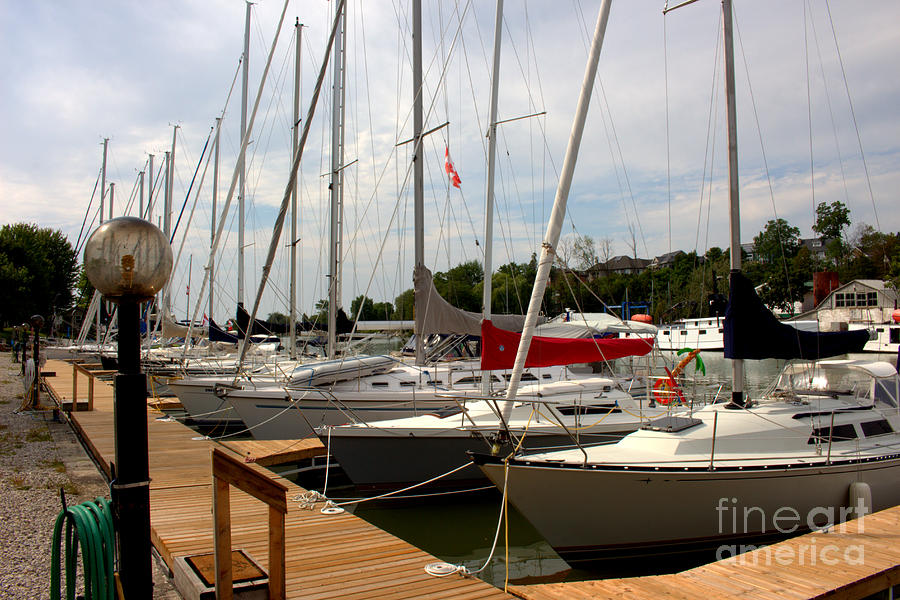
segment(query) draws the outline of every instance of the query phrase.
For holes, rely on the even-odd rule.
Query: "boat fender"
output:
[[[871,489],[868,483],[857,481],[850,484],[848,492],[848,505],[850,518],[858,518],[872,512],[872,496]]]

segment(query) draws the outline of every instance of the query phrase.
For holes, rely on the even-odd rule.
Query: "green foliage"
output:
[[[840,239],[843,237],[843,229],[850,225],[849,210],[841,201],[835,201],[830,204],[822,203],[818,204],[816,208],[816,222],[812,228],[816,233],[825,238]]]
[[[29,224],[4,225],[0,231],[0,323],[5,324],[22,322],[35,313],[45,317],[45,322],[49,323],[52,315],[69,310],[73,303],[73,287],[79,274],[79,266],[75,251],[60,231]]]
[[[400,294],[395,300],[394,303],[395,310],[393,319],[397,320],[412,320],[414,317],[414,289],[408,289]]]
[[[764,263],[772,265],[776,264],[781,265],[783,259],[792,259],[800,248],[800,229],[790,225],[785,219],[779,218],[775,220],[769,220],[763,230],[754,238],[755,252],[757,259]]]
[[[460,309],[472,311],[480,311],[482,303],[483,277],[482,265],[478,261],[472,260],[458,265],[445,272],[438,272],[434,274],[434,285],[441,296],[449,302]]]
[[[290,320],[290,316],[277,312],[271,312],[266,319],[266,321],[274,325],[288,325]]]

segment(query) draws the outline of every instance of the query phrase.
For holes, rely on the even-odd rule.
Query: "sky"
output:
[[[63,231],[75,247],[96,226],[103,139],[108,138],[107,182],[113,184],[113,215],[138,214],[139,172],[149,181],[148,156],[154,154],[156,175],[177,128],[172,220],[186,205],[172,246],[179,258],[170,282],[176,317],[200,310],[224,322],[237,300],[237,194],[233,198],[215,262],[214,306],[201,291],[211,239],[213,164],[203,146],[221,116],[217,214],[226,202],[240,144],[241,60],[246,4],[241,1],[0,2],[0,140],[0,224],[27,222]],[[809,237],[817,203],[845,202],[856,228],[863,222],[887,233],[900,230],[895,191],[900,188],[900,28],[900,3],[878,0],[735,0],[735,61],[742,241],[749,242],[771,218],[785,218]],[[672,250],[699,251],[728,245],[728,199],[720,2],[704,0],[663,15],[663,1],[619,1],[613,3],[570,196],[563,240],[582,234],[604,242],[611,253],[652,257]],[[342,302],[346,307],[360,293],[389,302],[412,285],[413,247],[412,170],[412,125],[411,6],[406,0],[348,0],[344,112]],[[252,305],[289,175],[296,20],[302,21],[300,123],[310,123],[299,174],[297,310],[308,314],[327,293],[332,77],[330,66],[312,119],[307,117],[334,10],[333,2],[290,0],[275,49],[271,50],[284,4],[279,0],[262,0],[251,7],[248,102],[252,112],[269,52],[273,56],[248,145],[244,303]],[[600,2],[509,1],[505,2],[500,59],[493,265],[525,261],[540,248],[566,148]],[[495,3],[423,0],[424,129],[438,128],[425,140],[425,261],[434,272],[483,257],[488,125]],[[287,312],[290,226],[286,224],[259,313]],[[444,168],[447,150],[461,178],[460,189],[450,186]],[[159,177],[150,219],[161,225],[163,194]]]

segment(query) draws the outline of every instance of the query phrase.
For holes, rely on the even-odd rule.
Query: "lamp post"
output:
[[[104,222],[85,243],[84,259],[86,276],[107,300],[118,303],[118,373],[115,378],[114,422],[115,436],[115,476],[111,488],[118,535],[119,571],[124,593],[128,599],[152,598],[152,581],[150,547],[149,481],[146,377],[140,370],[140,336],[139,303],[150,299],[160,291],[169,277],[173,264],[171,247],[163,233],[153,224],[135,217],[120,217]]]
[[[40,331],[44,323],[43,316],[36,314],[31,316],[29,320],[33,330],[33,352],[34,374],[35,374],[30,404],[33,409],[40,409],[40,352],[39,348],[40,342]]]

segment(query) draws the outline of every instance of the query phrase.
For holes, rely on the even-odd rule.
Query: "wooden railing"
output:
[[[269,598],[273,600],[285,599],[285,517],[287,510],[286,487],[214,447],[212,451],[212,473],[214,481],[213,496],[214,502],[215,578],[216,598],[220,600],[232,600],[233,594],[230,501],[230,486],[233,485],[242,491],[266,503],[269,508],[268,586]]]
[[[101,363],[82,363],[72,362],[73,369],[72,400],[71,411],[78,411],[78,385],[79,373],[86,375],[88,379],[88,385],[87,410],[92,412],[94,397],[94,377],[114,374],[118,371],[112,370],[104,370]]]

